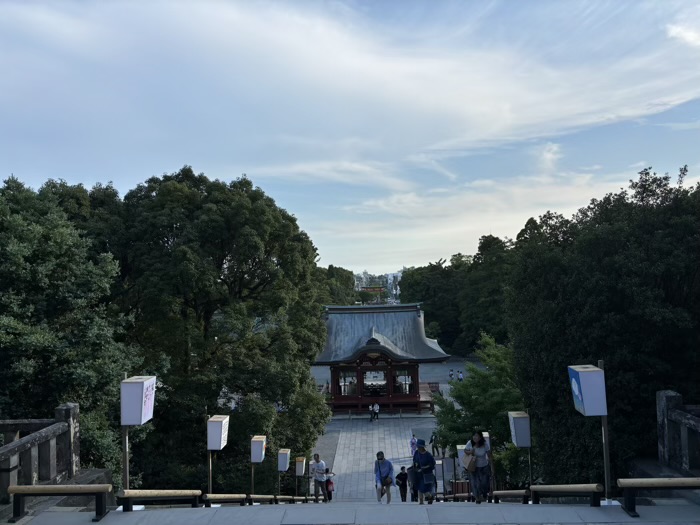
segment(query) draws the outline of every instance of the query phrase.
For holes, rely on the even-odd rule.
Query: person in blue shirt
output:
[[[417,439],[417,450],[413,457],[414,475],[419,497],[419,504],[424,504],[424,500],[427,495],[428,503],[432,505],[434,488],[436,482],[434,473],[435,465],[435,458],[426,449],[425,439]]]
[[[385,458],[383,452],[379,451],[376,455],[377,459],[374,466],[375,482],[377,493],[377,500],[380,504],[382,497],[385,493],[387,497],[386,503],[390,505],[391,499],[391,487],[396,485],[393,463]]]

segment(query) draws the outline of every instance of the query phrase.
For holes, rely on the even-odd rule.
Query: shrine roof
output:
[[[437,341],[426,337],[424,326],[424,316],[419,304],[402,304],[398,305],[352,306],[326,306],[327,337],[325,347],[317,359],[316,364],[322,365],[353,362],[366,352],[381,353],[396,361],[407,362],[438,362],[450,358],[440,347]]]

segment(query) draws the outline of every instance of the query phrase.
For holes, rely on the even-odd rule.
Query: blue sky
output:
[[[122,194],[151,176],[175,171],[187,163],[212,178],[230,180],[244,173],[294,215],[319,249],[322,263],[379,273],[438,260],[457,252],[473,253],[482,234],[514,237],[527,219],[551,209],[569,215],[593,198],[621,188],[645,165],[673,173],[684,163],[690,166],[689,184],[700,180],[700,7],[696,1],[405,1],[246,2],[198,1],[48,2],[3,0],[0,11],[0,175],[13,174],[35,188],[50,177],[84,185],[112,181]]]

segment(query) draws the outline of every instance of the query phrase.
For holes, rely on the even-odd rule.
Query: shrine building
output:
[[[424,316],[419,304],[400,304],[396,305],[355,306],[327,306],[325,312],[327,331],[326,345],[315,364],[330,366],[330,405],[334,411],[368,411],[368,404],[379,403],[383,412],[403,409],[420,411],[425,404],[433,405],[429,385],[420,383],[419,367],[420,363],[441,362],[451,357],[441,349],[436,340],[426,338],[424,326]]]

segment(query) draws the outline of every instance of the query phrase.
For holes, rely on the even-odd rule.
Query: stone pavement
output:
[[[455,524],[629,524],[635,523],[680,524],[700,523],[700,506],[689,505],[637,507],[641,518],[631,518],[618,507],[606,507],[592,508],[587,506],[498,504],[448,503],[420,506],[414,503],[400,503],[389,505],[380,505],[376,503],[341,503],[326,504],[264,505],[249,507],[233,506],[229,507],[192,509],[186,508],[140,511],[129,513],[111,512],[100,522],[106,525],[244,525],[317,525],[326,524],[349,525],[399,524],[403,525],[420,524],[440,525]],[[45,512],[27,521],[31,525],[89,525],[95,513],[81,512]]]
[[[328,466],[337,475],[334,479],[336,491],[333,498],[340,502],[353,501],[366,501],[370,502],[375,500],[373,467],[377,452],[382,449],[386,458],[392,461],[397,473],[401,466],[411,466],[410,440],[413,433],[419,438],[428,441],[435,424],[434,417],[424,417],[382,418],[381,413],[379,420],[370,423],[369,418],[335,419],[327,426],[325,435],[320,438],[314,451],[319,453]],[[445,479],[450,479],[452,474],[452,461],[448,459],[445,463]],[[442,493],[442,468],[438,468],[436,474],[439,480],[438,491]],[[394,489],[394,499],[400,501],[398,489]],[[330,448],[337,438],[337,447],[333,453]]]

